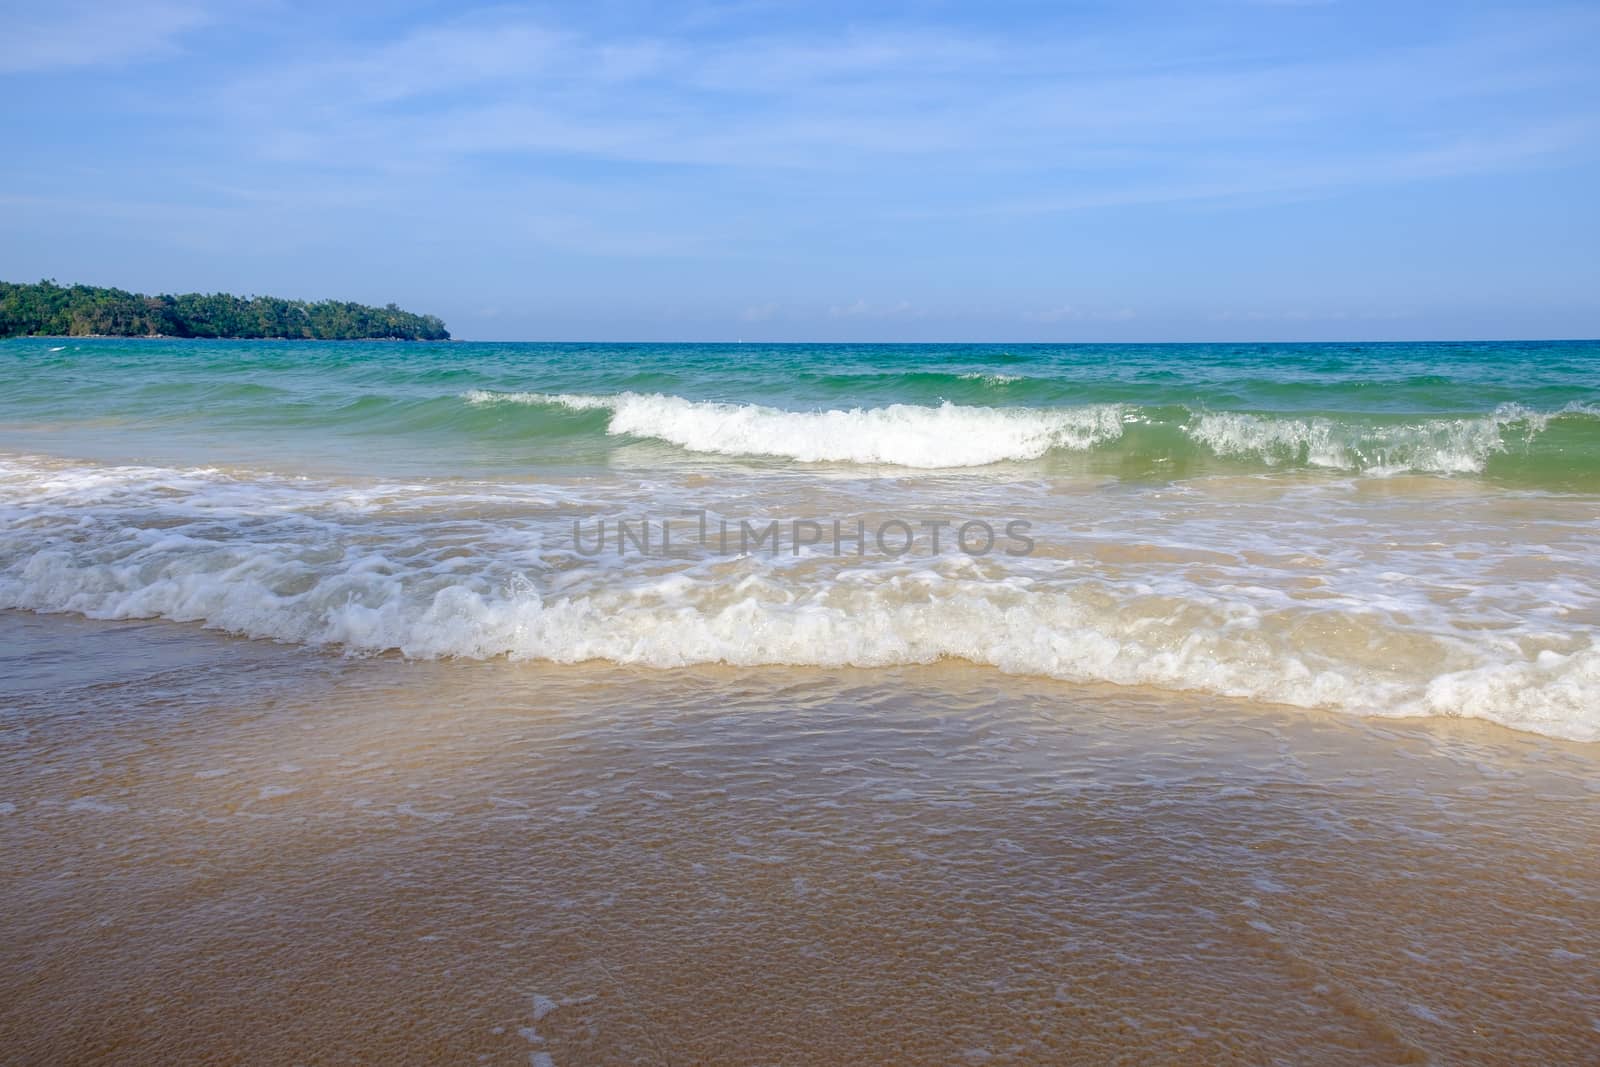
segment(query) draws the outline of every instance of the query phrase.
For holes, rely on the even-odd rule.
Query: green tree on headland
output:
[[[0,283],[0,337],[33,335],[210,338],[367,339],[446,340],[451,336],[439,317],[405,312],[391,303],[382,308],[330,300],[310,302],[269,297],[245,298],[223,293],[146,296],[117,289],[78,285],[63,287],[50,280],[34,284]]]

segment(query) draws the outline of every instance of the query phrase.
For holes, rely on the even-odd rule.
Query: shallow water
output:
[[[18,339],[0,343],[0,607],[200,623],[246,635],[368,652],[646,665],[897,666],[958,658],[1013,673],[1295,704],[1362,715],[1474,717],[1570,740],[1600,740],[1600,343],[1223,346],[433,345]]]
[[[1600,766],[1600,344],[1001,347],[396,345],[33,340],[0,341],[0,1047],[15,1062],[968,1063],[1569,1063],[1600,1047]]]
[[[1596,749],[1467,721],[1377,720],[1127,688],[1021,679],[963,664],[876,670],[682,668],[353,658],[160,623],[108,623],[1,613],[0,864],[0,1044],[14,1062],[258,1062],[715,1063],[1040,1062],[1579,1063],[1600,1044],[1600,868]]]
[[[788,461],[923,468],[965,468],[1010,461],[1042,471],[1151,478],[1303,468],[1375,475],[1405,471],[1479,476],[1517,487],[1600,489],[1600,342],[1166,345],[779,345],[292,342],[19,338],[0,341],[0,441],[17,450],[172,464],[274,462],[323,471],[411,476],[467,473],[492,479],[556,467],[648,467],[685,460],[762,469]]]
[[[895,666],[956,657],[1016,674],[1137,685],[1393,716],[1472,716],[1572,740],[1600,739],[1600,561],[1596,499],[1419,476],[1363,481],[1309,475],[1213,476],[1157,485],[955,474],[921,477],[687,471],[495,480],[310,478],[243,469],[175,469],[13,456],[0,464],[0,605],[112,618],[166,617],[296,643],[432,657],[592,660],[663,667],[714,662],[745,666]]]

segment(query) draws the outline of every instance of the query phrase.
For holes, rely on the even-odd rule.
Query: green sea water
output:
[[[1600,738],[1600,343],[1071,346],[611,345],[224,342],[42,339],[0,341],[0,608],[185,622],[297,645],[422,658],[596,660],[654,668],[716,663],[748,668],[898,667],[956,658],[1007,674],[1205,694],[1368,715],[1473,717],[1573,740]]]
[[[46,439],[103,454],[182,458],[191,446],[232,462],[288,457],[302,463],[418,473],[512,473],[548,465],[674,462],[689,456],[749,462],[811,460],[943,469],[1019,461],[1134,478],[1175,478],[1218,471],[1303,468],[1378,473],[1421,471],[1556,488],[1600,486],[1600,342],[1236,345],[954,345],[437,344],[18,339],[0,343],[0,436],[22,448]],[[769,413],[835,414],[827,423],[765,418]],[[919,432],[936,437],[939,448],[917,450]],[[1016,441],[995,448],[994,438],[1009,431]],[[971,435],[971,449],[950,434]]]

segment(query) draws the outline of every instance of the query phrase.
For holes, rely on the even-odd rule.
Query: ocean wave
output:
[[[695,401],[672,395],[624,393],[610,396],[531,393],[502,394],[477,391],[466,395],[472,404],[518,403],[557,406],[577,411],[609,410],[608,433],[661,440],[695,452],[736,456],[772,456],[800,461],[891,465],[926,469],[982,466],[1005,461],[1036,459],[1054,450],[1084,451],[1122,436],[1125,408],[1113,404],[1054,409],[894,404],[885,407],[799,412],[759,405]]]
[[[320,568],[291,546],[209,546],[188,540],[144,543],[130,560],[88,565],[66,553],[40,552],[0,583],[0,605],[113,619],[156,618],[199,623],[244,635],[369,652],[394,650],[418,658],[537,659],[570,664],[593,659],[662,669],[697,664],[883,667],[955,658],[1017,674],[1195,692],[1375,715],[1476,717],[1552,736],[1588,741],[1600,738],[1600,649],[1479,663],[1413,683],[1294,644],[1291,634],[1241,626],[1239,605],[1207,604],[1204,594],[1154,613],[1127,590],[1121,603],[1102,590],[1037,590],[1026,582],[926,570],[854,580],[830,589],[798,587],[746,560],[728,583],[697,581],[675,574],[566,596],[475,575],[409,574],[394,559],[372,553]]]
[[[959,380],[981,382],[988,385],[1008,385],[1026,380],[1025,376],[992,372],[968,372],[957,375]]]
[[[1304,418],[1228,412],[1199,414],[1185,429],[1193,439],[1221,457],[1254,457],[1269,465],[1292,463],[1332,469],[1380,473],[1408,471],[1431,473],[1481,473],[1491,457],[1508,451],[1508,437],[1526,443],[1549,427],[1552,420],[1564,417],[1593,418],[1600,413],[1584,405],[1573,404],[1554,412],[1541,412],[1510,403],[1488,415],[1474,418],[1430,419],[1407,423],[1375,424],[1321,417]]]
[[[876,667],[960,659],[1014,673],[1238,697],[1368,715],[1472,717],[1573,740],[1600,741],[1600,648],[1578,622],[1592,606],[1564,605],[1521,636],[1464,625],[1425,595],[1404,599],[1381,562],[1341,578],[1337,599],[1295,600],[1255,566],[1250,581],[1153,565],[1117,575],[1047,559],[812,560],[760,554],[640,563],[581,558],[559,542],[569,523],[567,504],[546,487],[390,485],[357,486],[149,468],[33,468],[12,464],[0,489],[0,607],[197,623],[249,636],[363,652],[397,651],[412,657],[514,658],[572,662],[594,659],[661,668],[700,664]],[[1208,518],[1179,537],[1211,537]]]
[[[847,396],[855,393],[874,394],[886,392],[899,393],[909,401],[914,396],[931,392],[937,395],[939,390],[954,390],[965,393],[973,392],[975,386],[1003,387],[1024,383],[1031,385],[1036,383],[1049,384],[1049,379],[1038,379],[1025,375],[989,370],[960,371],[956,370],[903,369],[899,370],[870,369],[854,370],[829,369],[824,371],[802,370],[795,373],[795,381],[826,391],[836,391]]]
[[[1600,461],[1593,432],[1600,424],[1600,409],[1577,403],[1549,412],[1508,403],[1483,416],[1380,421],[1364,416],[1307,416],[1144,407],[1113,403],[1058,407],[899,404],[815,411],[791,411],[758,404],[696,401],[669,394],[627,392],[613,395],[471,392],[464,397],[472,405],[519,404],[607,414],[607,433],[664,441],[696,453],[735,456],[772,456],[799,461],[894,465],[913,468],[957,468],[1036,459],[1052,454],[1116,449],[1158,460],[1165,457],[1256,461],[1268,467],[1300,466],[1381,475],[1403,472],[1450,474],[1483,473],[1493,458],[1528,448],[1557,422],[1572,423],[1581,437],[1551,456],[1548,473]],[[1125,430],[1135,425],[1147,431],[1131,438]]]

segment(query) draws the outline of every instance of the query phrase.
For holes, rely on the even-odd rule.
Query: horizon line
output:
[[[101,341],[274,342],[327,344],[390,343],[410,345],[491,344],[590,345],[715,345],[731,347],[821,345],[848,345],[862,347],[1011,346],[1043,347],[1098,346],[1293,345],[1362,344],[1380,345],[1483,344],[1531,343],[1536,344],[1600,343],[1600,335],[1585,337],[1439,337],[1414,339],[1392,338],[1341,338],[1287,339],[1239,338],[1204,340],[830,340],[787,339],[783,340],[635,339],[567,338],[473,338],[456,336],[431,340],[390,337],[354,338],[262,337],[211,337],[164,335],[120,335],[20,334],[0,337],[0,342],[34,340]]]
[[[1169,340],[1151,341],[1114,340],[927,340],[909,341],[887,340],[743,340],[675,339],[671,340],[502,338],[498,339],[455,337],[440,341],[406,342],[425,344],[471,343],[476,344],[688,344],[742,346],[767,345],[838,345],[911,347],[917,346],[966,345],[999,346],[1003,345],[1038,346],[1086,345],[1091,346],[1178,346],[1232,344],[1495,344],[1518,343],[1600,343],[1600,335],[1590,337],[1445,337],[1421,339],[1382,338],[1327,338],[1290,340],[1268,339]]]

